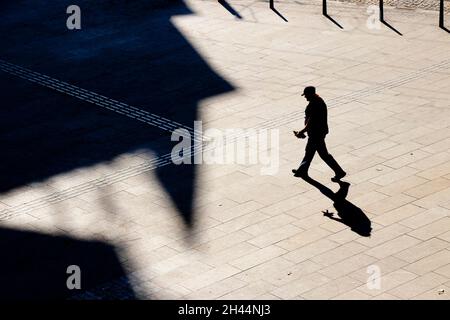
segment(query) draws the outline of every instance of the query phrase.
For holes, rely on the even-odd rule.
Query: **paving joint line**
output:
[[[4,220],[8,220],[22,213],[27,213],[33,210],[75,197],[88,192],[99,185],[104,186],[112,184],[166,165],[171,163],[171,154],[166,154],[155,160],[127,168],[101,178],[81,184],[78,186],[66,189],[61,192],[56,192],[35,200],[9,208],[4,209],[0,211],[0,221]],[[429,72],[450,65],[450,59],[438,63],[413,72],[407,75],[381,83],[373,88],[367,88],[335,98],[329,100],[329,107],[333,108],[341,105],[350,103],[367,96],[378,93],[384,89],[389,88],[397,87],[416,79]],[[252,129],[273,129],[299,120],[304,115],[304,111],[295,111],[273,120],[265,121]],[[101,95],[95,94],[98,99],[107,101],[109,103],[129,106],[125,104]],[[0,59],[0,69],[6,72],[23,78],[20,73],[10,72],[11,68],[5,68],[5,62]],[[230,143],[245,135],[234,134],[230,136]],[[91,93],[87,90],[63,83],[58,83],[59,86],[68,86],[76,88],[81,91]],[[202,150],[194,148],[194,152],[190,151],[187,155],[194,155]],[[43,78],[51,78],[44,75],[39,75]],[[24,78],[33,82],[38,82],[31,79]],[[188,126],[189,133],[193,130]],[[86,190],[87,184],[91,186]],[[7,67],[12,64],[6,63]],[[111,178],[109,182],[104,181]],[[55,89],[53,86],[49,88]],[[55,199],[59,201],[52,201]]]

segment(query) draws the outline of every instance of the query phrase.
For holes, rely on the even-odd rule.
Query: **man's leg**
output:
[[[329,154],[325,143],[325,139],[320,139],[322,140],[317,141],[317,151],[319,155],[324,161],[335,173],[336,177],[335,177],[337,180],[345,176],[346,174],[345,172],[340,166],[331,154]]]
[[[314,139],[308,138],[308,140],[307,144],[305,148],[305,154],[303,159],[298,169],[297,170],[297,175],[307,175],[310,165],[314,157],[316,150],[316,143]]]

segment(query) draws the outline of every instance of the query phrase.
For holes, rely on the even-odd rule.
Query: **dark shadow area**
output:
[[[439,27],[445,31],[449,33],[450,33],[450,30],[445,27],[445,15],[444,0],[440,0],[439,17]]]
[[[282,19],[286,22],[288,22],[288,20],[275,8],[274,4],[274,0],[270,0],[270,9],[275,13]]]
[[[350,202],[346,199],[349,190],[350,184],[346,182],[340,181],[338,182],[340,187],[336,193],[319,182],[309,177],[305,177],[304,180],[318,189],[323,194],[332,200],[334,208],[337,210],[337,214],[339,218],[334,217],[333,214],[328,211],[324,212],[324,216],[344,224],[351,228],[351,230],[360,235],[365,237],[369,237],[372,231],[371,222],[361,209]]]
[[[55,236],[26,231],[0,228],[0,250],[2,257],[0,268],[0,300],[58,300],[70,298],[74,295],[78,295],[114,279],[126,276],[114,248],[102,242],[81,240],[62,236]],[[74,272],[67,273],[67,268],[72,265],[79,266],[81,273],[81,290],[68,290],[67,285],[67,280]],[[128,285],[121,287],[122,296],[132,300],[136,298],[132,288]],[[108,291],[104,296],[98,299],[108,299]]]
[[[327,10],[327,0],[323,0],[322,5],[322,9],[323,15],[336,25],[341,29],[343,29],[343,27],[335,20],[330,16],[328,15]]]
[[[382,20],[380,20],[382,24],[383,24],[389,28],[390,29],[397,33],[398,35],[403,36],[402,33],[401,33],[388,23],[386,21]]]
[[[343,29],[343,28],[340,24],[327,14],[323,15],[327,18],[337,26],[341,29]]]
[[[448,33],[450,33],[450,31],[449,29],[445,27],[445,23],[444,0],[440,0],[439,18],[439,26],[440,28]]]
[[[403,36],[402,33],[401,33],[387,22],[385,21],[384,16],[384,4],[383,0],[379,0],[379,6],[380,18],[380,22],[401,36]]]
[[[238,19],[242,19],[242,17],[229,3],[225,0],[218,0],[218,1],[227,11]]]
[[[0,34],[1,40],[0,59],[44,74],[191,127],[195,119],[199,121],[198,101],[230,91],[234,88],[209,66],[171,21],[174,16],[193,14],[182,0],[141,0],[127,1],[99,0],[95,1],[81,0],[76,3],[81,9],[82,30],[68,30],[66,9],[73,2],[68,0],[41,2],[20,0],[0,6]],[[55,175],[109,161],[122,154],[146,149],[157,157],[170,153],[176,142],[170,141],[170,133],[116,113],[0,71],[0,147],[2,151],[2,165],[0,169],[0,193],[35,182],[43,181]],[[193,204],[195,196],[196,165],[168,165],[154,170],[162,187],[169,195],[188,227],[193,220]]]

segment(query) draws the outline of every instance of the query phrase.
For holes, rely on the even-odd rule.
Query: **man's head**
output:
[[[303,92],[302,96],[304,96],[307,101],[309,101],[314,97],[316,96],[316,91],[315,87],[311,86],[308,86],[307,88],[306,86]]]

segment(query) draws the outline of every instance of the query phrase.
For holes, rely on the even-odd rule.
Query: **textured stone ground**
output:
[[[439,0],[384,0],[384,4],[390,6],[401,8],[415,9],[420,8],[418,9],[435,10],[439,10],[440,2]],[[379,0],[337,0],[337,1],[354,3],[361,4],[379,4]],[[448,0],[444,0],[444,7],[447,13],[450,7],[450,3]]]
[[[114,247],[124,273],[80,294],[74,293],[73,299],[130,298],[163,299],[449,299],[450,285],[450,62],[450,34],[438,28],[435,12],[387,9],[386,18],[403,36],[382,25],[377,29],[368,29],[366,7],[337,3],[330,4],[330,13],[343,30],[321,15],[320,2],[283,2],[276,6],[288,23],[267,8],[267,3],[232,0],[228,3],[243,17],[238,20],[215,1],[187,1],[192,13],[172,17],[171,22],[208,65],[234,88],[199,100],[199,116],[207,128],[264,128],[280,130],[280,169],[275,176],[260,175],[261,165],[199,165],[195,182],[194,229],[187,232],[178,207],[155,171],[160,162],[153,153],[145,149],[124,151],[110,159],[59,173],[35,183],[21,185],[0,194],[1,228],[5,229],[66,236],[85,241],[100,241]],[[295,139],[291,132],[301,126],[305,104],[298,92],[306,85],[315,85],[329,106],[330,135],[327,139],[330,151],[348,172],[346,179],[350,184],[347,200],[362,210],[372,222],[372,237],[362,237],[343,224],[323,216],[324,211],[336,212],[332,201],[313,186],[291,175],[303,154],[304,141]],[[5,93],[20,85],[39,88],[33,94],[17,97],[24,105],[37,99],[62,106],[79,103],[79,111],[71,115],[74,119],[91,109],[102,108],[102,117],[124,111],[116,117],[129,117],[132,124],[166,130],[157,118],[147,114],[142,119],[127,105],[133,97],[124,96],[123,105],[91,93],[97,84],[107,81],[112,75],[106,71],[85,82],[80,78],[71,86],[20,69],[21,64],[52,77],[60,70],[48,67],[53,61],[28,61],[11,55],[9,61],[0,63],[0,76]],[[312,177],[334,192],[340,187],[329,179],[333,173],[316,157],[310,172]],[[81,131],[81,137],[102,137],[97,146],[114,144],[106,138],[110,132],[120,135],[128,128],[115,121],[111,126],[105,125],[100,132]],[[170,49],[146,57],[168,67],[176,50]],[[380,285],[367,284],[373,270],[380,270]],[[67,65],[67,75],[59,72],[57,79],[70,82],[71,68]],[[186,180],[180,176],[169,187],[181,189]],[[50,112],[42,106],[42,117],[35,120],[44,123]],[[196,80],[195,84],[207,89],[211,82]],[[100,57],[112,53],[106,49],[94,53]],[[119,85],[111,95],[121,96]],[[8,141],[6,128],[1,137]],[[124,83],[123,93],[130,92]]]

